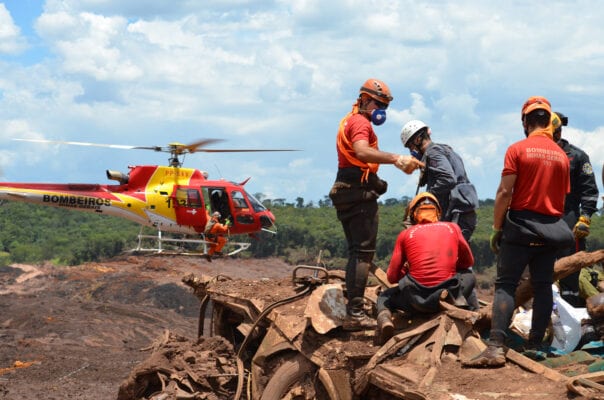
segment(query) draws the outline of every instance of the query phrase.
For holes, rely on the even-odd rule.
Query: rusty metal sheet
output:
[[[342,325],[343,320],[346,316],[346,309],[343,291],[341,284],[326,284],[315,289],[309,298],[304,313],[305,318],[310,319],[311,324],[318,333],[324,334],[337,327]]]
[[[269,319],[273,320],[273,326],[281,332],[288,340],[293,341],[299,334],[305,330],[308,322],[307,322],[306,318],[300,318],[301,310],[293,311],[301,307],[298,301],[281,307],[272,311],[269,315]]]

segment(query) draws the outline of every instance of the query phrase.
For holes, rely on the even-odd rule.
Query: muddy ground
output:
[[[76,399],[83,400],[116,399],[119,388],[134,368],[149,357],[153,346],[167,331],[194,340],[197,334],[199,301],[181,281],[182,277],[191,273],[215,276],[221,274],[235,278],[252,279],[289,277],[293,268],[276,259],[265,260],[220,259],[210,263],[201,258],[169,256],[125,256],[110,261],[71,267],[57,267],[50,264],[38,265],[16,265],[0,268],[0,399]],[[555,400],[580,398],[567,393],[563,384],[552,382],[539,375],[529,373],[510,363],[503,368],[492,370],[463,370],[458,361],[445,359],[442,368],[434,381],[432,395],[434,399],[542,399]]]

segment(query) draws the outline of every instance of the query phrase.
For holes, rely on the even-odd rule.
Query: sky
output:
[[[408,155],[400,141],[400,131],[407,121],[418,118],[431,127],[433,142],[450,144],[463,158],[469,178],[475,184],[480,199],[495,198],[506,148],[524,137],[520,117],[521,106],[530,95],[547,96],[554,110],[563,112],[570,120],[562,136],[588,153],[593,164],[599,188],[603,193],[601,175],[604,155],[604,10],[597,1],[552,1],[545,3],[518,1],[482,1],[272,0],[118,0],[0,0],[0,182],[115,183],[106,179],[105,169],[127,172],[129,165],[165,164],[169,155],[150,151],[21,142],[12,139],[21,138],[139,146],[164,146],[173,142],[190,143],[209,138],[224,140],[207,148],[236,149],[294,149],[300,151],[264,153],[197,153],[188,155],[183,166],[205,170],[211,178],[240,182],[251,176],[245,189],[264,198],[319,202],[327,196],[337,170],[335,139],[340,119],[349,112],[363,82],[371,77],[385,81],[394,95],[384,124],[375,128],[381,150]],[[406,175],[390,165],[382,165],[378,174],[389,183],[384,199],[415,195],[419,174]]]

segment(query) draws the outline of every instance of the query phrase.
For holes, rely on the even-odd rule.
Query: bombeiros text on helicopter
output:
[[[238,183],[222,180],[210,180],[207,172],[196,169],[182,167],[185,155],[200,152],[265,152],[298,151],[293,149],[209,149],[205,147],[223,140],[207,139],[188,144],[174,142],[164,146],[133,146],[38,139],[13,139],[13,140],[39,143],[105,147],[121,149],[139,149],[170,153],[169,165],[141,165],[129,166],[129,173],[106,169],[106,176],[118,184],[58,183],[28,183],[0,182],[0,200],[18,201],[114,216],[127,219],[141,225],[136,252],[174,253],[183,254],[207,254],[208,247],[214,243],[206,238],[204,232],[212,214],[219,213],[222,221],[228,221],[230,235],[254,235],[262,231],[276,233],[275,216],[262,203],[243,188],[250,178]],[[231,249],[227,254],[232,255],[249,248],[250,242],[228,242]],[[144,226],[157,229],[157,235],[143,235]],[[197,247],[202,251],[189,252],[181,249]],[[168,250],[169,244],[174,245],[180,250]],[[145,247],[149,240],[155,243],[153,247]]]

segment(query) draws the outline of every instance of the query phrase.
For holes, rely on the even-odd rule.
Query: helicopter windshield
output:
[[[267,210],[266,209],[266,207],[258,200],[252,195],[246,191],[245,192],[251,205],[255,212],[259,212]]]

